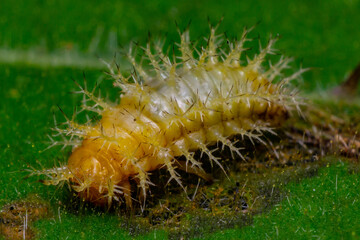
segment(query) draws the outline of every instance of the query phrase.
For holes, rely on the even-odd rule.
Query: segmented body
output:
[[[155,47],[157,54],[153,53],[149,44],[144,50],[150,64],[156,72],[152,75],[136,62],[130,53],[129,58],[137,72],[127,77],[110,70],[116,84],[122,91],[120,104],[116,106],[105,102],[81,87],[81,91],[89,98],[84,103],[84,108],[98,112],[102,119],[96,124],[79,125],[71,119],[67,121],[68,128],[55,128],[60,134],[68,135],[72,139],[80,139],[82,143],[76,142],[67,166],[37,172],[50,176],[45,184],[57,184],[63,181],[68,181],[74,190],[87,200],[102,204],[124,195],[128,206],[131,205],[131,192],[129,180],[136,179],[144,197],[151,180],[148,173],[161,167],[165,166],[173,179],[181,185],[181,179],[175,170],[178,165],[175,157],[185,156],[186,162],[182,169],[189,172],[204,176],[200,161],[193,158],[193,152],[199,150],[208,155],[210,161],[222,168],[221,159],[216,158],[207,146],[220,142],[242,157],[238,148],[229,140],[232,136],[237,135],[260,139],[261,133],[281,124],[288,116],[290,110],[298,106],[295,94],[286,87],[287,83],[301,74],[302,70],[276,83],[272,82],[287,65],[290,59],[284,58],[264,72],[262,65],[266,55],[273,53],[274,39],[270,40],[267,46],[244,66],[240,64],[240,58],[248,31],[245,30],[240,41],[228,44],[229,52],[223,54],[219,48],[220,40],[212,27],[207,48],[200,51],[198,59],[194,58],[188,32],[181,34],[180,52],[181,50],[181,62],[172,61],[162,52],[160,47]],[[88,100],[96,103],[92,106],[86,106]]]

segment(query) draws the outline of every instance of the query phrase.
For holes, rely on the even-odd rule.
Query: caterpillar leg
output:
[[[190,167],[185,166],[187,165],[186,161],[177,161],[177,163],[176,164],[179,169],[188,173],[194,174],[202,178],[208,182],[212,182],[213,180],[212,176],[211,175],[206,173],[202,168],[189,166]]]
[[[131,195],[131,188],[130,183],[127,179],[127,181],[123,182],[121,186],[123,189],[124,196],[127,209],[133,210],[131,209],[133,209]]]
[[[227,174],[224,168],[220,162],[219,160],[221,160],[219,158],[213,155],[213,152],[217,150],[217,149],[210,150],[207,146],[206,141],[206,136],[203,130],[190,134],[187,135],[187,139],[192,146],[195,146],[195,148],[200,150],[201,152],[201,154],[200,159],[204,153],[207,155],[212,166],[214,161],[222,170],[225,174],[227,177]]]

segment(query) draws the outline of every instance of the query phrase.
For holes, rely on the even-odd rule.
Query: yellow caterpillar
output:
[[[148,173],[165,166],[170,175],[170,180],[174,180],[182,186],[181,179],[177,171],[180,169],[207,178],[199,160],[193,157],[193,153],[198,150],[207,155],[210,161],[223,169],[220,159],[214,156],[208,146],[220,142],[242,158],[238,147],[231,141],[232,136],[239,135],[259,139],[263,131],[271,131],[272,127],[280,125],[288,116],[291,110],[299,107],[295,91],[287,87],[288,82],[298,77],[305,70],[302,69],[292,75],[274,82],[274,78],[281,78],[281,73],[292,59],[282,57],[275,65],[271,65],[265,70],[262,65],[267,55],[274,53],[273,45],[277,39],[270,39],[266,47],[251,59],[247,58],[247,64],[241,64],[240,59],[245,50],[244,43],[249,40],[246,36],[250,30],[245,29],[239,41],[233,42],[228,41],[226,50],[220,48],[220,43],[225,39],[220,35],[215,34],[216,28],[211,28],[206,47],[202,48],[194,54],[195,49],[190,42],[188,30],[180,34],[181,40],[178,45],[182,56],[171,58],[164,53],[161,46],[152,47],[149,43],[144,49],[148,65],[138,64],[131,49],[128,58],[136,71],[127,77],[118,72],[110,71],[114,79],[114,85],[122,89],[120,104],[116,105],[104,101],[86,89],[79,87],[86,98],[83,109],[97,112],[102,118],[95,124],[90,123],[82,125],[68,119],[65,128],[55,127],[58,134],[68,137],[68,141],[74,145],[72,153],[66,166],[50,169],[35,171],[34,174],[42,174],[48,177],[43,183],[55,185],[66,182],[84,199],[98,204],[109,204],[123,196],[128,207],[132,206],[130,180],[135,180],[140,188],[144,199],[151,180]],[[177,161],[178,156],[184,156],[187,161],[181,162]],[[54,140],[54,145],[61,143]]]

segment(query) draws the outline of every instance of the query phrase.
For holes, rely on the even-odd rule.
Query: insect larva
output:
[[[181,178],[175,169],[179,168],[206,178],[201,162],[193,157],[194,151],[198,150],[207,155],[210,161],[224,170],[220,159],[214,156],[207,146],[220,142],[242,158],[238,147],[230,141],[232,136],[239,135],[262,140],[258,137],[265,131],[272,131],[271,127],[279,126],[288,116],[290,111],[299,106],[295,92],[287,86],[288,82],[298,77],[304,70],[299,71],[278,81],[274,78],[281,78],[281,71],[287,67],[291,59],[283,57],[274,65],[265,70],[262,65],[267,55],[275,52],[273,45],[277,39],[270,39],[266,47],[251,59],[247,57],[247,64],[241,65],[240,57],[246,51],[245,44],[249,30],[245,29],[239,41],[233,42],[228,41],[227,50],[222,49],[220,44],[225,39],[220,35],[215,35],[216,28],[211,28],[206,47],[195,53],[187,30],[180,35],[181,40],[178,45],[181,55],[171,58],[162,51],[162,47],[157,45],[153,49],[149,44],[143,49],[148,63],[146,67],[138,63],[130,50],[129,59],[135,70],[131,75],[125,76],[110,69],[110,73],[114,79],[114,85],[121,88],[121,103],[117,105],[105,101],[80,86],[80,91],[85,97],[83,109],[97,112],[102,118],[95,124],[90,123],[81,125],[67,118],[66,128],[56,127],[57,135],[67,136],[67,144],[75,145],[66,166],[34,172],[48,176],[44,184],[55,185],[66,181],[83,199],[100,204],[111,204],[112,200],[119,200],[119,196],[124,196],[127,206],[131,206],[131,192],[129,180],[134,179],[142,190],[142,196],[145,200],[147,189],[151,183],[148,173],[165,166],[171,176],[169,180],[174,180],[182,186]],[[186,162],[180,163],[175,159],[180,156],[185,156]],[[62,143],[54,140],[53,145]]]

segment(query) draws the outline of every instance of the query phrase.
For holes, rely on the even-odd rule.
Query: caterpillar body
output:
[[[292,110],[299,107],[299,101],[294,89],[288,87],[288,82],[298,77],[304,69],[274,82],[292,59],[283,57],[275,64],[265,69],[262,65],[267,55],[275,52],[273,45],[277,39],[270,39],[266,47],[251,59],[247,57],[247,64],[240,64],[241,55],[247,50],[244,46],[249,29],[245,29],[239,41],[233,42],[228,41],[226,50],[221,49],[222,36],[215,33],[216,28],[212,27],[207,42],[207,46],[196,52],[190,41],[188,30],[180,34],[179,51],[181,55],[172,59],[164,53],[159,45],[153,47],[149,44],[143,48],[148,64],[147,68],[142,64],[138,63],[130,49],[128,57],[135,70],[128,77],[110,68],[110,72],[114,80],[114,85],[121,88],[121,99],[118,105],[109,103],[80,86],[80,92],[85,95],[83,109],[97,112],[102,118],[96,123],[80,124],[68,118],[65,127],[56,126],[57,135],[68,136],[67,144],[74,144],[73,150],[66,166],[37,171],[36,174],[42,174],[48,177],[43,183],[54,185],[66,182],[85,200],[99,204],[107,204],[124,197],[129,208],[132,203],[129,180],[135,180],[140,188],[144,202],[148,186],[152,184],[148,172],[164,167],[168,170],[170,178],[182,186],[179,169],[207,178],[199,160],[194,158],[194,151],[198,150],[207,155],[211,162],[224,170],[220,159],[214,156],[208,146],[220,142],[234,153],[242,157],[240,150],[231,140],[234,135],[259,139],[262,133],[282,124]],[[176,159],[183,155],[187,160],[181,163]],[[62,143],[54,140],[53,145]]]

